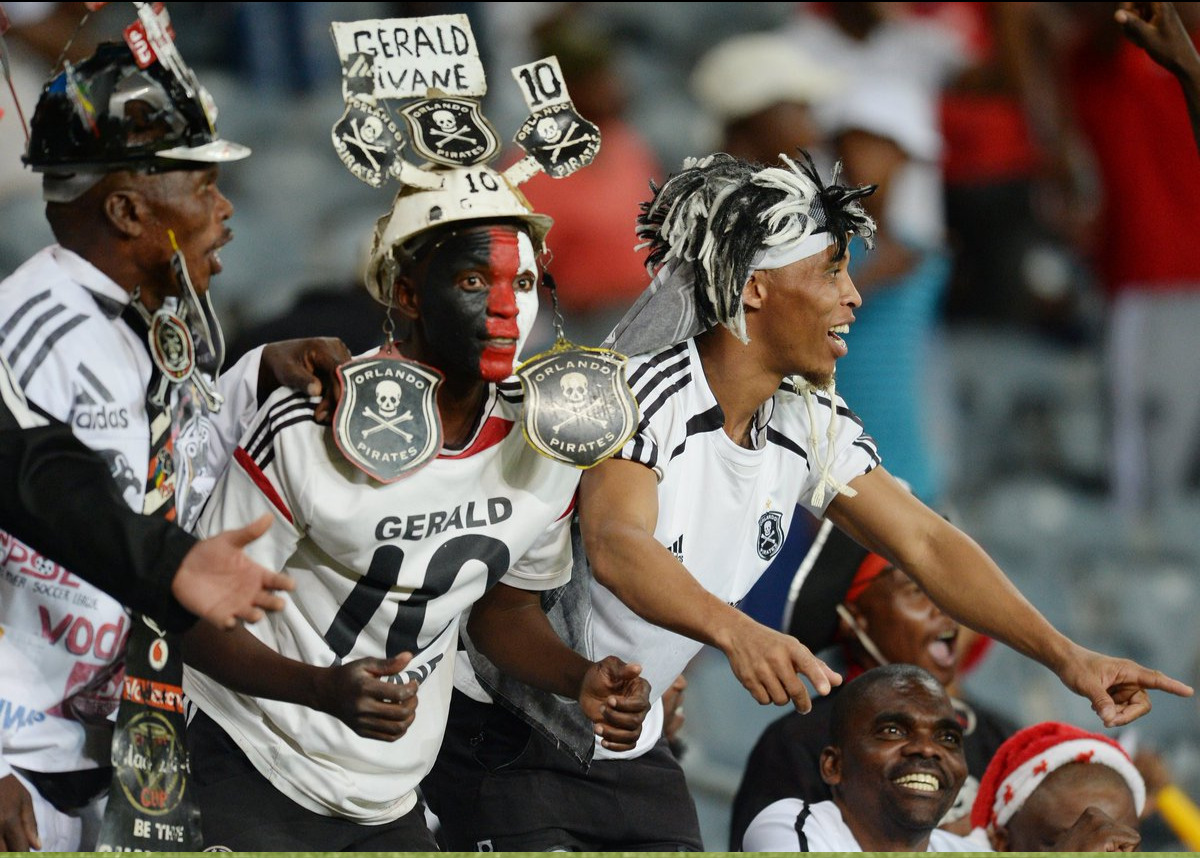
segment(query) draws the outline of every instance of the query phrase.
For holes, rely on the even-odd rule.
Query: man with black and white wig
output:
[[[590,770],[555,761],[565,756],[551,744],[487,770],[465,763],[470,730],[451,731],[443,748],[438,783],[475,809],[464,831],[448,831],[451,848],[472,848],[487,840],[494,849],[702,849],[696,815],[680,769],[661,742],[661,695],[705,643],[722,650],[739,680],[759,703],[811,708],[803,675],[822,696],[842,679],[794,638],[759,624],[735,608],[773,559],[799,504],[818,517],[827,517],[859,542],[910,573],[946,613],[1054,669],[1066,685],[1089,699],[1105,725],[1125,724],[1148,711],[1150,688],[1188,696],[1190,687],[1136,664],[1086,650],[1061,635],[1026,601],[976,543],[914,497],[882,467],[873,440],[834,390],[834,373],[861,298],[847,272],[850,237],[871,238],[875,226],[859,202],[873,189],[824,184],[809,159],[766,168],[722,154],[687,163],[645,203],[638,227],[655,280],[614,331],[608,344],[631,357],[627,373],[642,414],[637,433],[615,457],[585,472],[580,485],[579,518],[593,578],[575,623],[593,650],[640,662],[655,701],[635,749],[616,753],[597,745]],[[634,822],[613,827],[629,805],[644,808]],[[555,798],[531,808],[526,787]]]

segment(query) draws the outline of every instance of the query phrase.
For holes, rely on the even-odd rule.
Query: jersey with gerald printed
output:
[[[832,800],[810,804],[798,798],[788,798],[776,802],[763,809],[750,824],[743,839],[743,852],[827,852],[831,853],[860,852],[864,851],[846,824],[838,807]],[[931,833],[927,852],[968,852],[991,851],[971,841],[936,827]]]
[[[0,284],[0,349],[29,403],[69,425],[81,442],[103,455],[129,506],[141,512],[150,465],[150,428],[144,399],[153,369],[147,346],[121,318],[131,295],[79,255],[56,245],[38,252]],[[119,602],[0,530],[0,777],[13,765],[39,772],[73,771],[109,764],[111,726],[108,720],[119,702],[123,647],[131,622]],[[220,379],[226,405],[216,423],[197,406],[173,396],[174,411],[189,418],[176,424],[173,460],[158,464],[168,480],[173,478],[180,522],[196,514],[228,449],[225,444],[257,395],[258,354]]]
[[[831,476],[844,484],[880,463],[874,442],[841,399],[816,392],[811,415],[802,397],[780,389],[758,412],[751,427],[752,449],[737,445],[723,430],[724,416],[706,380],[694,340],[689,340],[630,360],[627,373],[641,412],[637,433],[615,457],[645,464],[658,477],[658,516],[654,537],[674,554],[704,588],[731,605],[741,601],[781,548],[798,503],[820,518],[834,493],[826,492],[824,505],[815,508],[810,501],[819,478],[819,464],[832,456]],[[609,654],[641,664],[655,700],[636,748],[615,754],[596,743],[596,758],[635,757],[650,749],[660,735],[662,723],[661,695],[702,647],[700,643],[642,620],[602,585],[593,584],[589,652]],[[827,428],[836,407],[836,431],[830,443]]]
[[[289,658],[324,667],[363,657],[389,657],[408,651],[415,657],[396,681],[420,680],[415,719],[404,736],[391,744],[360,737],[337,718],[305,707],[235,693],[195,670],[185,670],[184,692],[225,730],[258,769],[278,790],[309,810],[369,824],[395,820],[415,806],[417,785],[434,763],[446,725],[461,615],[496,582],[539,592],[569,581],[571,566],[569,522],[579,471],[536,454],[522,436],[519,393],[506,384],[502,392],[491,385],[483,416],[465,449],[448,450],[399,482],[383,485],[358,470],[336,449],[331,432],[313,421],[314,399],[278,392],[261,410],[200,518],[199,533],[212,533],[271,511],[277,519],[266,535],[247,546],[246,552],[265,567],[284,569],[296,582],[284,610],[246,628],[268,646]]]

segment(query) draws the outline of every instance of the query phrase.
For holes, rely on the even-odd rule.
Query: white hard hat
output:
[[[431,188],[406,183],[398,193],[389,212],[377,221],[365,275],[365,286],[377,301],[388,305],[395,277],[400,273],[392,251],[424,232],[451,223],[473,221],[487,221],[510,218],[526,223],[537,253],[543,250],[545,237],[553,222],[549,216],[534,212],[524,195],[501,174],[483,165],[456,168],[434,167],[426,170]]]

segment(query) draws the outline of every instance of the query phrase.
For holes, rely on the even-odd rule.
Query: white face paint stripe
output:
[[[515,299],[518,310],[517,322],[519,333],[516,352],[518,360],[521,358],[525,344],[532,332],[539,308],[538,286],[528,292],[515,292]],[[518,235],[518,272],[537,275],[536,256],[531,238],[522,230]]]

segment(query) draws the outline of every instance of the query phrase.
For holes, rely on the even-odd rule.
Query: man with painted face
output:
[[[216,184],[220,164],[245,158],[250,150],[217,137],[211,100],[182,60],[139,65],[126,44],[104,44],[91,57],[54,75],[43,90],[31,123],[26,163],[42,176],[46,215],[58,243],[37,253],[0,284],[0,350],[32,407],[65,424],[108,463],[124,500],[133,510],[190,526],[261,392],[265,396],[281,381],[320,393],[319,369],[328,383],[345,349],[326,341],[273,345],[250,355],[214,383],[222,352],[205,297],[211,278],[221,271],[219,249],[233,237],[226,223],[234,210]],[[51,851],[91,849],[110,776],[111,715],[120,699],[122,663],[131,621],[121,603],[7,534],[2,534],[0,589],[0,696],[10,715],[0,727],[0,822],[8,849],[42,848]],[[192,330],[179,327],[203,353],[203,367],[186,379],[167,379],[155,361],[146,318],[161,312],[185,313]],[[178,245],[194,288],[190,292],[172,262]],[[202,394],[215,391],[225,402],[217,415]],[[163,393],[157,404],[147,396],[153,389]],[[75,540],[70,530],[56,538]]]
[[[633,746],[649,702],[638,667],[610,658],[591,663],[561,642],[541,609],[541,593],[565,584],[573,568],[570,524],[579,471],[539,455],[521,435],[521,385],[506,379],[536,313],[537,257],[550,226],[498,172],[479,167],[426,170],[423,186],[406,185],[376,228],[367,279],[369,291],[411,325],[407,336],[393,345],[398,354],[444,376],[432,405],[440,419],[442,444],[428,463],[390,484],[368,477],[339,452],[329,430],[312,421],[315,399],[277,394],[260,410],[205,511],[198,530],[215,531],[244,516],[271,512],[276,524],[247,551],[257,562],[278,565],[297,582],[286,610],[235,635],[211,635],[198,627],[189,637],[184,688],[200,710],[188,729],[206,846],[242,850],[436,850],[416,791],[442,741],[454,677],[460,619],[469,609],[473,642],[512,676],[577,702],[603,742],[617,750]],[[422,411],[420,390],[382,384],[363,390],[371,412],[415,433],[422,430],[394,415]],[[384,360],[378,370],[389,383],[403,375]],[[349,432],[365,444],[376,424]]]
[[[778,852],[952,852],[979,851],[970,841],[937,828],[937,824],[951,806],[967,773],[962,748],[962,728],[943,686],[925,670],[909,664],[875,668],[850,681],[833,703],[830,739],[820,756],[820,772],[831,791],[830,801],[807,801],[797,798],[781,799],[765,808],[753,819],[745,835],[745,851]]]
[[[654,703],[636,747],[624,752],[597,746],[593,763],[585,773],[553,742],[494,770],[468,765],[475,735],[465,729],[446,737],[442,782],[475,810],[444,826],[456,850],[486,841],[495,849],[701,849],[699,826],[682,771],[662,742],[661,696],[705,643],[722,650],[740,682],[759,703],[811,707],[802,674],[822,696],[842,679],[793,637],[761,625],[735,607],[772,562],[799,504],[907,572],[952,617],[1051,667],[1070,688],[1087,696],[1106,725],[1124,724],[1149,710],[1149,688],[1190,696],[1190,687],[1131,662],[1088,651],[1059,634],[1020,594],[975,542],[922,503],[881,466],[874,441],[832,387],[836,364],[851,346],[847,334],[862,300],[847,272],[851,237],[870,238],[875,227],[859,201],[873,189],[826,184],[812,164],[781,156],[781,166],[765,167],[721,154],[687,162],[645,204],[637,225],[655,278],[609,338],[614,350],[630,356],[627,378],[641,409],[636,434],[617,454],[583,473],[578,518],[592,575],[571,579],[587,596],[559,604],[579,608],[564,620],[591,649],[641,663]],[[532,809],[524,797],[529,782],[554,801]],[[552,710],[554,701],[541,698],[524,706],[527,712]],[[627,806],[652,808],[632,819],[622,812]]]
[[[839,646],[848,681],[874,667],[898,663],[922,667],[949,690],[957,677],[956,643],[960,625],[938,608],[913,579],[878,555],[863,549],[826,521],[801,566],[805,577],[788,624],[789,631],[817,652],[830,640]],[[827,696],[815,699],[809,714],[789,713],[767,726],[748,758],[732,809],[730,848],[740,852],[745,828],[758,812],[776,800],[793,797],[815,802],[830,798],[829,787],[821,777],[820,758],[829,738],[830,714],[840,687]],[[1017,727],[1004,718],[951,694],[951,700],[963,728],[963,748],[969,773],[957,799],[940,824],[964,836],[970,829],[968,817],[978,783],[995,751]]]

